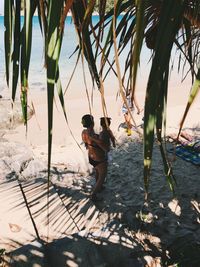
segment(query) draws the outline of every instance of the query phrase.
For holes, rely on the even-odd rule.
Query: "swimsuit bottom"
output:
[[[94,168],[100,164],[107,161],[107,159],[105,159],[102,161],[96,161],[89,157],[89,162]]]
[[[123,106],[122,109],[122,114],[124,114],[128,113],[128,110],[126,106]],[[130,111],[133,112],[134,111],[134,107],[129,107]]]

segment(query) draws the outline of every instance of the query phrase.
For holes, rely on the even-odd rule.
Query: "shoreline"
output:
[[[57,95],[55,100],[54,113],[52,163],[74,161],[78,159],[82,162],[80,155],[80,150],[77,143],[80,145],[82,141],[81,138],[82,127],[81,122],[81,117],[85,114],[89,113],[89,107],[85,93],[82,95],[78,95],[71,93],[75,97],[70,96],[68,100],[68,95],[65,96],[65,103],[69,126],[67,125]],[[28,122],[28,127],[27,138],[26,135],[26,130],[24,126],[20,125],[12,131],[6,133],[5,137],[11,142],[21,142],[25,144],[34,151],[34,154],[38,157],[43,158],[46,162],[47,158],[47,97],[45,91],[32,91],[29,97],[29,106],[32,102],[36,113]],[[184,112],[185,104],[185,100],[187,96],[186,92],[184,97],[181,93],[182,100],[179,104],[177,103],[178,97],[174,98],[174,94],[171,94],[167,113],[167,134],[176,133],[178,132],[180,120]],[[112,118],[111,125],[111,129],[116,137],[121,139],[120,135],[125,133],[123,129],[118,127],[125,121],[121,112],[121,103],[120,99],[116,100],[116,95],[108,95],[106,98],[106,103],[108,111],[108,116]],[[198,116],[200,109],[199,101],[196,101],[192,107],[184,124],[183,129],[185,129],[191,134],[198,134],[198,128],[200,128],[200,124],[198,120]],[[100,94],[97,90],[94,94],[92,110],[95,120],[95,129],[97,133],[100,131],[99,118],[103,116]],[[137,99],[142,109],[145,97],[144,92],[138,92]],[[138,116],[135,111],[134,116],[137,125],[142,124],[143,112]],[[70,131],[72,131],[74,138],[71,135]]]
[[[95,11],[96,12],[93,12],[92,16],[99,16],[99,13]],[[72,17],[72,15],[70,11],[69,11],[67,15],[67,17],[70,16],[68,17]],[[36,17],[38,17],[37,11],[36,11],[33,16]],[[4,17],[4,14],[0,14],[0,17]],[[23,12],[22,10],[21,15],[23,18]]]

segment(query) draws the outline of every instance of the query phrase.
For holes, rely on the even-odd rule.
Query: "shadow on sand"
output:
[[[49,213],[46,217],[47,203],[46,180],[38,178],[21,184],[27,200],[27,204],[38,232],[35,239],[26,244],[17,243],[15,248],[4,257],[5,266],[28,266],[47,266],[51,267],[78,266],[88,267],[97,266],[113,266],[117,267],[140,266],[165,266],[198,267],[200,262],[200,238],[199,175],[199,167],[194,166],[189,163],[177,158],[173,163],[174,173],[177,180],[176,195],[172,195],[169,189],[163,173],[162,161],[157,147],[155,147],[150,186],[150,198],[148,204],[144,202],[143,195],[142,143],[137,141],[129,140],[113,152],[113,161],[110,165],[105,185],[106,189],[101,193],[103,201],[94,203],[89,200],[89,195],[92,185],[91,181],[93,178],[84,177],[79,174],[66,169],[58,168],[52,170],[52,175],[58,179],[49,189]],[[45,236],[47,224],[49,227],[49,235]],[[62,182],[67,179],[71,181],[67,184]]]

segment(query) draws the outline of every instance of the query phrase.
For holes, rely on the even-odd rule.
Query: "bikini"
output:
[[[105,160],[99,161],[93,160],[89,155],[89,163],[94,167],[98,166],[98,165],[107,161],[107,158],[103,159]],[[91,146],[92,147],[102,149],[96,144],[87,144],[87,146]]]
[[[90,156],[89,158],[89,162],[94,168],[100,164],[106,162],[107,160],[108,159],[104,159],[103,161],[97,161],[93,160]]]

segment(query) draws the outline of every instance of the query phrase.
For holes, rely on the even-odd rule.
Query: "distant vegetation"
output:
[[[106,3],[106,12],[108,12],[112,7],[113,9],[114,4],[114,0],[107,0]],[[97,2],[95,9],[95,11],[97,11],[98,13],[99,9],[99,1],[102,1],[100,0],[95,1]]]
[[[113,9],[114,4],[114,0],[108,0],[106,6],[106,10],[109,11],[112,7]]]
[[[107,0],[106,3],[106,12],[110,11],[114,6],[114,0]],[[97,0],[96,3],[95,11],[97,11],[98,13],[99,9],[99,2],[102,0]],[[21,10],[25,9],[24,8],[24,0],[22,0],[21,3]]]
[[[24,10],[24,0],[22,0],[21,3],[21,10]]]

